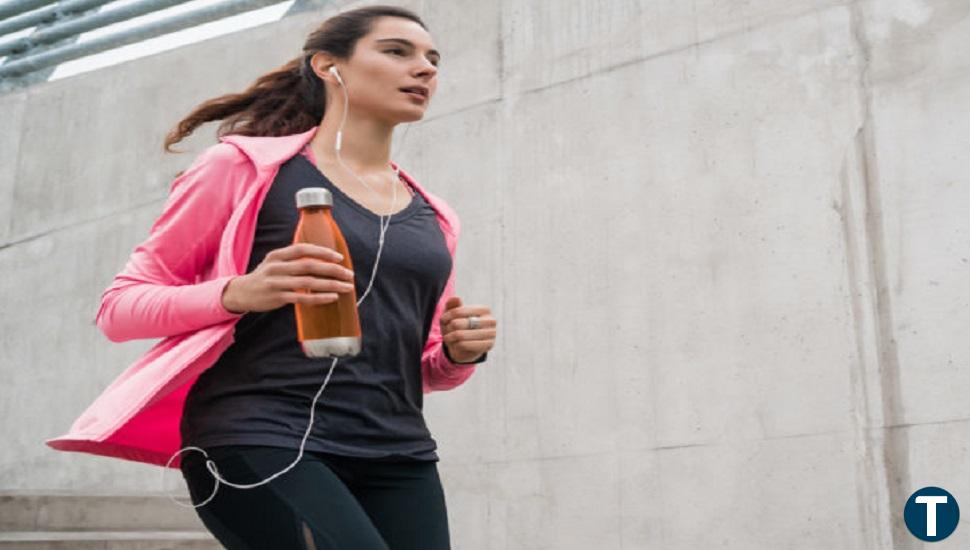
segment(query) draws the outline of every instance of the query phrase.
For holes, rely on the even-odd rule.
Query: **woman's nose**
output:
[[[420,74],[427,74],[429,73],[433,75],[437,74],[437,67],[433,63],[426,59],[422,63],[420,69]]]

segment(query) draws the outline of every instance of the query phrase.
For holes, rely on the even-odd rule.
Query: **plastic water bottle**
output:
[[[361,348],[361,331],[357,307],[356,289],[349,292],[337,294],[338,300],[325,304],[294,304],[298,339],[306,357],[341,357],[358,355]],[[344,238],[332,215],[333,196],[328,189],[319,187],[302,188],[296,195],[296,205],[300,212],[299,218],[294,234],[293,243],[302,242],[332,248],[343,256],[342,265],[353,271],[351,256]],[[299,289],[298,292],[311,293],[310,289]]]

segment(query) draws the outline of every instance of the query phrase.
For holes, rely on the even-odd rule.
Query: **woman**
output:
[[[459,226],[456,213],[389,160],[394,126],[421,118],[436,88],[439,58],[425,26],[415,14],[398,7],[372,6],[332,16],[307,38],[302,56],[257,80],[249,90],[204,102],[166,138],[166,150],[207,121],[223,120],[219,141],[176,178],[161,216],[103,296],[96,323],[112,341],[166,336],[107,389],[64,436],[48,441],[51,447],[181,467],[198,514],[209,529],[227,548],[449,549],[446,504],[437,469],[436,445],[422,417],[422,393],[453,388],[466,381],[494,344],[497,323],[486,305],[464,305],[454,293],[454,256]],[[356,287],[364,345],[360,353],[335,365],[304,357],[295,336],[293,303],[325,303]],[[303,186],[331,189],[334,217],[347,239],[355,273],[343,269],[334,250],[306,245],[290,245],[296,217],[293,194]],[[309,412],[326,374],[327,382],[311,428]],[[233,485],[218,486],[215,474]]]

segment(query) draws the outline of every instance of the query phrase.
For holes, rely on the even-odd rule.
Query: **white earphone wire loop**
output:
[[[309,420],[296,457],[289,465],[267,478],[257,482],[245,484],[231,482],[223,478],[219,472],[216,464],[204,449],[196,446],[187,446],[175,452],[170,458],[162,470],[162,486],[164,491],[165,483],[165,476],[175,458],[185,451],[195,450],[201,452],[205,458],[206,469],[213,475],[215,482],[212,493],[200,503],[188,505],[178,501],[174,496],[169,495],[170,499],[178,505],[187,508],[198,508],[207,504],[216,496],[220,483],[239,489],[251,489],[270,482],[293,469],[302,458],[306,442],[312,430],[317,402],[330,379],[339,358],[334,357],[326,377],[311,403]],[[386,222],[383,215],[378,214],[380,231],[377,252],[368,285],[356,303],[358,308],[373,286],[385,240],[385,234],[396,203],[398,181],[396,181],[392,191],[391,212],[387,215]],[[344,163],[340,154],[342,133],[349,107],[346,89],[334,66],[329,69],[338,80],[344,93],[344,110],[341,122],[336,135],[335,150],[338,161],[343,167],[375,194],[380,195],[369,185],[365,182]],[[395,176],[400,180],[400,166],[395,169]],[[407,124],[402,140],[402,144],[409,128]]]

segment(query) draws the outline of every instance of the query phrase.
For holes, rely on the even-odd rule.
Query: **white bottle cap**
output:
[[[308,187],[300,190],[296,193],[296,204],[297,208],[301,208],[309,206],[332,206],[333,202],[332,195],[328,189],[321,187]]]

